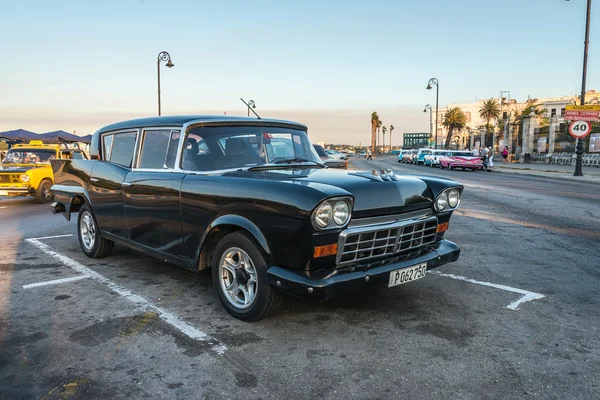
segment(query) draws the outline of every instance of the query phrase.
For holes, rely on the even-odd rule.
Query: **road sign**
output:
[[[589,122],[582,120],[578,121],[576,121],[571,123],[569,126],[569,132],[573,137],[578,138],[578,139],[583,138],[588,135],[591,131],[591,125]]]
[[[580,121],[597,121],[600,116],[600,105],[567,105],[564,117],[565,120]]]

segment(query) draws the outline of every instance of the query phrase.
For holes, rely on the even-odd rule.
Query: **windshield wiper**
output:
[[[317,165],[322,166],[322,164],[315,161],[297,157],[295,158],[286,158],[280,157],[274,159],[270,161],[270,164],[281,164],[288,163],[286,164],[299,163],[308,162]]]

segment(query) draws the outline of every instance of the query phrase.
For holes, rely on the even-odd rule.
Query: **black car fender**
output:
[[[202,238],[197,254],[197,262],[198,270],[202,270],[211,265],[210,262],[214,248],[220,239],[230,232],[241,229],[246,231],[255,239],[270,260],[272,256],[272,252],[264,235],[258,226],[248,219],[243,216],[232,214],[218,216],[207,228]]]

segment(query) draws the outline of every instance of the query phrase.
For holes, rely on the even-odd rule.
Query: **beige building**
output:
[[[499,132],[498,128],[494,128],[489,137],[485,130],[486,121],[479,116],[479,111],[485,99],[476,102],[451,104],[438,111],[438,141],[441,147],[445,146],[447,131],[442,124],[445,112],[450,108],[458,107],[462,109],[467,119],[467,129],[453,135],[451,146],[461,148],[472,148],[478,146],[478,142],[494,143],[497,148],[502,148],[511,134],[508,126],[503,132]],[[564,121],[564,113],[568,104],[578,104],[580,96],[564,96],[552,98],[541,98],[537,101],[546,111],[546,115],[550,124],[550,129],[553,133]],[[513,99],[505,99],[496,98],[501,105],[502,119],[510,120],[526,107],[527,102],[518,102]],[[600,92],[592,90],[586,92],[586,104],[600,104]],[[496,121],[491,121],[490,125],[496,125]],[[435,120],[433,129],[435,131]],[[435,132],[433,134],[435,140]]]

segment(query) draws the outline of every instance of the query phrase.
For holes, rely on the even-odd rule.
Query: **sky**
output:
[[[435,91],[424,90],[430,77],[440,81],[440,106],[495,97],[504,89],[520,102],[530,97],[555,97],[580,93],[586,4],[586,0],[452,0],[407,1],[223,0],[216,1],[138,0],[16,1],[0,0],[0,55],[0,131],[21,128],[39,132],[61,129],[85,136],[105,125],[125,119],[157,115],[157,54],[168,50],[176,67],[161,67],[162,115],[189,113],[243,115],[247,112],[239,97],[255,100],[260,116],[295,120],[307,124],[312,141],[355,144],[370,142],[370,112],[377,111],[385,125],[394,124],[399,143],[402,132],[427,132],[429,119],[422,106],[435,103]],[[600,2],[594,2],[592,13],[587,89],[600,89]]]

